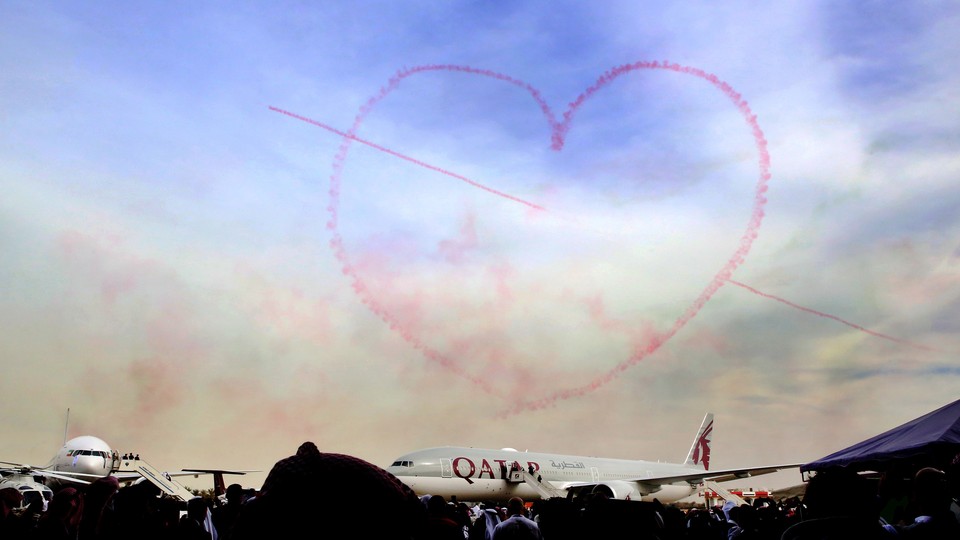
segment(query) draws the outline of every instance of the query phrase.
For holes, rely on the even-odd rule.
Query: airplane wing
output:
[[[662,485],[686,482],[692,485],[701,483],[705,481],[721,482],[763,475],[798,467],[803,464],[794,464],[778,465],[732,469],[693,471],[687,473],[665,476],[654,476],[623,479],[623,481],[652,485]],[[565,489],[586,487],[598,485],[598,482],[577,482],[562,484]]]
[[[8,474],[37,476],[41,476],[85,484],[89,484],[91,481],[101,477],[100,475],[73,472],[59,471],[52,471],[44,467],[36,467],[26,464],[4,461],[0,461],[0,464],[10,465],[7,467],[0,468],[0,475]]]
[[[26,473],[20,473],[19,471],[8,469],[4,469],[1,473],[27,474],[31,476],[41,476],[74,482],[84,484],[89,484],[91,481],[81,479],[80,476],[88,477],[93,476],[93,479],[98,478],[96,475],[89,475],[78,473],[63,473],[44,470],[32,470]]]
[[[243,475],[247,473],[262,472],[259,470],[236,470],[214,469],[183,469],[177,473],[171,473],[171,476],[182,476],[191,475],[195,476],[199,474],[222,474]]]
[[[196,477],[200,474],[211,474],[214,478],[214,494],[218,497],[226,493],[226,485],[223,477],[225,474],[236,475],[243,475],[249,472],[262,472],[258,470],[236,470],[214,469],[182,469],[182,472],[177,475],[192,475]]]
[[[15,462],[4,461],[0,460],[0,464],[8,465],[14,468],[23,469],[42,469],[45,467],[38,467],[26,464]],[[6,469],[8,468],[3,468]]]
[[[654,484],[669,484],[684,481],[693,484],[697,484],[707,481],[721,482],[769,474],[783,470],[794,468],[798,468],[801,464],[776,465],[761,467],[752,467],[748,468],[698,471],[679,475],[648,478],[638,478],[632,480]]]

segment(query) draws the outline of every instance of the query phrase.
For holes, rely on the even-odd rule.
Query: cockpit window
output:
[[[413,467],[413,462],[409,460],[398,460],[394,462],[393,462],[392,466],[395,467]]]
[[[106,458],[110,457],[108,453],[104,451],[84,450],[75,450],[66,454],[69,456],[94,456]]]

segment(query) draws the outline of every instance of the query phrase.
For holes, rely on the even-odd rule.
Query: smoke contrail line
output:
[[[944,352],[944,351],[921,344],[915,343],[875,331],[833,315],[797,304],[778,296],[763,292],[745,284],[731,279],[726,280],[732,284],[740,287],[761,297],[777,301],[793,308],[825,318],[834,320],[857,330],[876,337],[894,342],[903,345],[923,350],[934,352]]]
[[[385,153],[415,164],[419,166],[465,182],[473,186],[499,196],[519,203],[540,211],[547,211],[545,207],[495,189],[452,171],[436,166],[406,155],[368,140],[363,139],[350,133],[344,132],[322,122],[282,109],[269,105],[270,110],[274,111],[319,127],[341,136],[371,147]]]

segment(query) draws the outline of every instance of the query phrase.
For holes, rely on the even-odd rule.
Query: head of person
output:
[[[930,467],[920,469],[914,476],[913,483],[913,499],[919,512],[924,515],[932,515],[947,511],[951,503],[946,474],[938,469]]]
[[[55,494],[49,503],[46,518],[60,522],[69,528],[78,526],[83,512],[84,502],[83,493],[72,487],[67,487],[62,489]]]
[[[267,537],[299,537],[305,535],[319,538],[336,536],[337,527],[331,525],[331,519],[362,528],[363,535],[383,539],[408,539],[418,533],[424,521],[424,508],[412,490],[387,471],[362,459],[347,455],[321,452],[313,442],[304,442],[292,456],[279,460],[270,471],[257,497],[244,504],[234,528],[233,540],[242,540]]]
[[[23,498],[22,494],[17,489],[10,487],[6,488],[0,489],[0,517],[6,517],[12,510],[21,506]]]
[[[441,517],[446,517],[449,513],[447,504],[443,496],[433,495],[426,500],[426,508],[428,516]]]
[[[513,497],[508,501],[507,508],[507,512],[509,516],[517,515],[524,516],[526,515],[526,508],[523,499],[519,497]]]
[[[228,486],[225,491],[225,497],[229,505],[230,504],[238,504],[242,503],[244,495],[244,488],[239,484],[235,483]]]
[[[85,504],[97,506],[101,507],[106,504],[109,499],[114,496],[119,489],[119,480],[113,476],[106,476],[95,480],[86,486],[85,497]]]
[[[194,497],[187,502],[187,517],[200,523],[201,523],[206,519],[208,507],[204,499],[200,497]]]

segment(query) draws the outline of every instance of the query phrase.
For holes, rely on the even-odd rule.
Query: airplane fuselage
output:
[[[541,493],[531,485],[536,479],[565,494],[570,491],[602,491],[611,497],[668,502],[676,501],[693,493],[697,485],[684,482],[673,484],[645,484],[642,479],[695,473],[699,470],[681,465],[646,461],[588,457],[567,455],[458,447],[442,447],[417,451],[399,458],[387,469],[419,494],[443,495],[448,498],[455,494],[459,500],[480,501],[506,500],[514,496],[529,500],[541,498]],[[511,472],[521,469],[529,473],[524,481]]]

